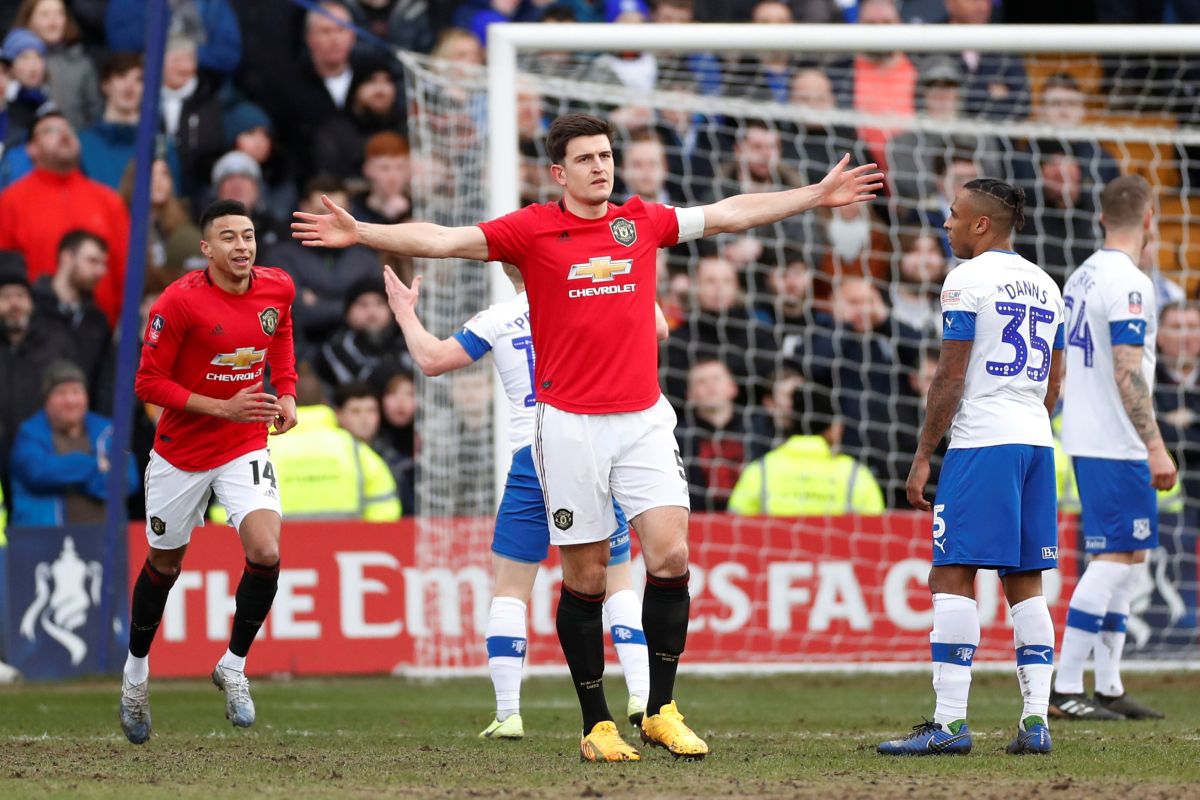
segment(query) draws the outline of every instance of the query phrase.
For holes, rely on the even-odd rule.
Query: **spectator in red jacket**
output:
[[[56,272],[58,244],[67,232],[77,229],[91,230],[101,235],[108,247],[108,272],[96,287],[95,302],[114,325],[119,311],[130,227],[129,215],[119,194],[110,188],[88,178],[79,170],[80,144],[74,130],[64,116],[55,109],[40,114],[31,131],[28,150],[35,167],[33,172],[16,182],[0,195],[0,249],[20,251],[25,257],[31,282],[44,275],[52,275]]]

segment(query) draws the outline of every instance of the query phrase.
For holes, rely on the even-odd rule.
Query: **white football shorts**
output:
[[[660,396],[655,405],[642,411],[606,414],[578,414],[564,411],[538,402],[533,452],[535,468],[542,486],[552,543],[559,546],[607,540],[617,525],[612,502],[615,498],[629,520],[654,507],[690,507],[687,480],[674,432],[678,417],[665,397]]]
[[[176,468],[152,450],[145,476],[147,538],[151,548],[167,550],[179,548],[189,543],[192,530],[203,522],[211,491],[229,513],[229,522],[236,530],[247,515],[254,510],[271,510],[282,516],[278,488],[268,450],[261,449],[250,452],[211,470],[190,472]]]

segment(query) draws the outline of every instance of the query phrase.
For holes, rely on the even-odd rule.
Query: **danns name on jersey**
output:
[[[1015,300],[1021,297],[1027,297],[1039,303],[1044,304],[1048,303],[1048,294],[1045,287],[1039,286],[1034,282],[1022,280],[1018,280],[997,287],[999,292],[1006,294],[1010,300]]]

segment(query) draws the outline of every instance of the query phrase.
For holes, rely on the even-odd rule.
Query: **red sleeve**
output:
[[[282,305],[279,324],[268,348],[267,361],[270,368],[270,381],[278,396],[296,396],[297,378],[294,349],[292,311],[295,295],[295,287],[289,275],[280,271],[287,288],[287,299]]]
[[[0,192],[0,249],[9,250],[19,250],[19,244],[16,239],[12,205],[11,191]]]
[[[192,392],[175,381],[172,376],[171,368],[179,356],[184,335],[188,326],[183,304],[171,304],[172,293],[167,292],[152,307],[144,337],[140,363],[135,380],[135,391],[141,401],[177,410],[183,410]]]
[[[644,206],[655,233],[657,242],[659,247],[672,247],[679,243],[679,226],[675,208],[654,202],[645,202]]]
[[[532,237],[536,227],[536,205],[531,205],[495,219],[477,224],[484,234],[488,244],[488,254],[489,260],[519,265],[527,249],[526,244]]]

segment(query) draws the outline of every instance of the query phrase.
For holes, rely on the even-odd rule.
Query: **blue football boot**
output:
[[[1030,715],[1021,721],[1016,737],[1007,745],[1006,752],[1010,754],[1046,754],[1052,751],[1052,743],[1050,733],[1045,721],[1042,717]]]
[[[877,751],[882,754],[891,755],[923,756],[930,755],[965,755],[972,750],[973,740],[965,720],[958,720],[946,726],[926,720],[913,727],[913,732],[904,737],[883,742],[878,746]]]

